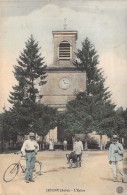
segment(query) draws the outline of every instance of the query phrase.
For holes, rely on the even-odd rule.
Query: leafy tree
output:
[[[103,123],[102,121],[102,128],[106,130],[104,131],[107,131],[107,135],[111,138],[112,136],[116,134],[117,135],[122,139],[122,138],[126,137],[127,134],[125,126],[124,114],[123,108],[121,107],[122,108],[118,108],[116,109],[118,110],[114,111],[114,114],[111,121],[110,118],[106,118],[104,121]],[[106,123],[105,121],[106,119]]]
[[[124,134],[124,138],[125,142],[124,140],[125,144],[125,147],[127,147],[127,107],[123,112],[123,116],[125,123]]]
[[[32,122],[33,127],[33,131],[39,135],[44,137],[50,129],[54,129],[56,127],[57,123],[57,109],[54,109],[50,107],[46,106],[42,104],[39,104],[35,106],[34,110],[35,114]]]
[[[94,108],[94,131],[96,131],[100,136],[100,149],[102,149],[102,136],[106,134],[109,138],[110,137],[113,135],[114,130],[116,127],[116,122],[114,118],[115,116],[115,110],[114,112],[115,105],[110,103],[109,101],[105,102],[100,100],[96,102],[96,106]]]
[[[125,121],[125,126],[127,129],[127,107],[123,112],[123,116]]]
[[[12,110],[13,111],[5,111],[3,119],[3,132],[4,140],[7,141],[13,140],[14,144],[17,140],[17,135],[19,130],[17,126],[17,121],[18,123],[17,118],[17,114],[16,112]]]
[[[3,121],[4,113],[1,113],[0,116],[0,152],[3,152],[4,148],[3,144],[4,144],[3,130]]]
[[[76,99],[69,102],[68,101],[66,112],[60,114],[58,122],[66,129],[64,130],[68,132],[67,133],[73,137],[74,137],[75,134],[86,134],[85,139],[85,148],[87,151],[87,134],[92,132],[93,128],[93,118],[91,114],[91,97],[84,93],[79,93],[76,98]]]
[[[127,107],[123,112],[123,116],[125,123],[125,135],[127,138]]]
[[[114,134],[120,135],[119,136],[121,139],[126,137],[127,135],[125,123],[124,116],[124,112],[122,107],[121,107],[117,109],[115,113],[115,118],[116,128]]]
[[[15,143],[17,139],[17,135],[19,135],[23,136],[27,134],[31,131],[32,131],[43,137],[47,134],[49,130],[55,128],[56,126],[57,110],[50,107],[46,106],[42,104],[38,104],[35,102],[33,102],[25,101],[23,104],[17,105],[12,109],[8,111],[5,111],[3,123],[4,132],[4,136],[7,141],[9,140],[13,140]],[[32,128],[31,130],[31,126],[32,124]]]

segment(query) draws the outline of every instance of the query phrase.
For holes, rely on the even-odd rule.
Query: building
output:
[[[75,62],[76,58],[75,54],[76,48],[76,43],[78,36],[78,32],[76,31],[69,31],[66,30],[62,31],[53,31],[54,51],[54,59],[52,64],[46,70],[48,77],[47,82],[40,90],[40,94],[43,94],[42,103],[57,108],[60,112],[65,110],[67,102],[75,98],[77,92],[84,92],[86,88],[86,73],[82,72],[77,69],[76,68],[73,63]],[[61,127],[57,127],[53,130],[50,130],[50,131],[46,137],[48,141],[48,139],[53,139],[56,141],[62,141],[64,138],[64,131]]]

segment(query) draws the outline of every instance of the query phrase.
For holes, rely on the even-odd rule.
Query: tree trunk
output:
[[[3,115],[0,119],[1,119],[0,122],[0,152],[3,152],[4,148],[4,138],[3,125]]]
[[[122,138],[122,143],[124,146],[124,138]]]
[[[102,139],[102,135],[100,135],[100,150],[103,150]]]
[[[45,137],[41,136],[42,140],[41,144],[42,142],[42,148],[40,149],[44,150],[45,149],[44,145],[45,147],[44,142],[44,138]]]
[[[73,151],[74,147],[75,138],[76,137],[72,136],[72,142],[73,146],[72,144],[72,149]]]
[[[85,138],[85,145],[84,149],[85,151],[88,150],[88,135],[86,133]]]
[[[4,144],[3,133],[1,133],[1,138],[0,142],[1,140],[0,152],[3,152],[4,150]]]

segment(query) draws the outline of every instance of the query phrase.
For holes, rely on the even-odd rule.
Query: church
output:
[[[43,95],[41,102],[42,103],[49,106],[56,108],[60,112],[65,111],[67,102],[74,99],[75,98],[77,93],[86,91],[86,73],[81,71],[74,66],[74,62],[76,61],[75,51],[76,53],[76,42],[78,38],[78,32],[76,31],[63,30],[61,31],[54,31],[52,32],[54,47],[54,58],[53,63],[49,66],[48,66],[46,70],[47,76],[47,83],[40,88],[40,94]],[[66,137],[67,135],[62,127],[58,126],[54,129],[51,129],[45,138],[45,139],[48,143],[50,139],[52,139],[57,143],[63,143],[63,141]],[[95,133],[97,132],[93,132],[90,136],[91,137],[99,143],[100,143],[100,136]],[[105,146],[108,140],[108,139],[106,135],[103,135],[103,143]]]
[[[76,94],[79,92],[84,92],[86,89],[86,73],[79,70],[74,66],[74,62],[76,61],[75,51],[76,53],[76,43],[78,36],[78,32],[76,31],[70,31],[64,30],[62,31],[53,31],[52,33],[54,45],[54,59],[52,64],[46,69],[47,77],[47,82],[40,90],[40,94],[43,95],[42,102],[40,102],[46,105],[57,108],[59,112],[65,111],[67,102],[75,98]],[[50,139],[54,139],[54,141],[59,142],[63,141],[64,137],[64,130],[60,127],[56,127],[55,129],[51,130],[50,131],[46,137],[47,141]]]

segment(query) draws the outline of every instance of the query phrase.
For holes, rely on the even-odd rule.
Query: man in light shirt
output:
[[[26,157],[26,173],[25,177],[26,183],[29,183],[29,181],[32,182],[34,182],[33,177],[33,172],[35,165],[36,156],[38,149],[39,151],[39,146],[37,142],[35,140],[35,134],[31,132],[29,134],[29,139],[24,142],[22,147],[21,149],[22,155]]]
[[[111,145],[110,145],[108,154],[109,160],[109,164],[112,164],[113,180],[115,182],[119,181],[117,179],[117,172],[119,172],[121,176],[121,179],[123,183],[126,183],[124,174],[123,169],[123,158],[124,150],[122,144],[118,141],[119,139],[117,135],[113,135],[113,139]]]
[[[78,137],[77,136],[76,141],[74,144],[74,149],[73,150],[77,156],[78,163],[78,167],[81,167],[81,160],[83,149],[83,145],[81,140],[80,142],[80,137]]]
[[[66,152],[67,148],[67,142],[66,138],[63,142],[64,149]]]

